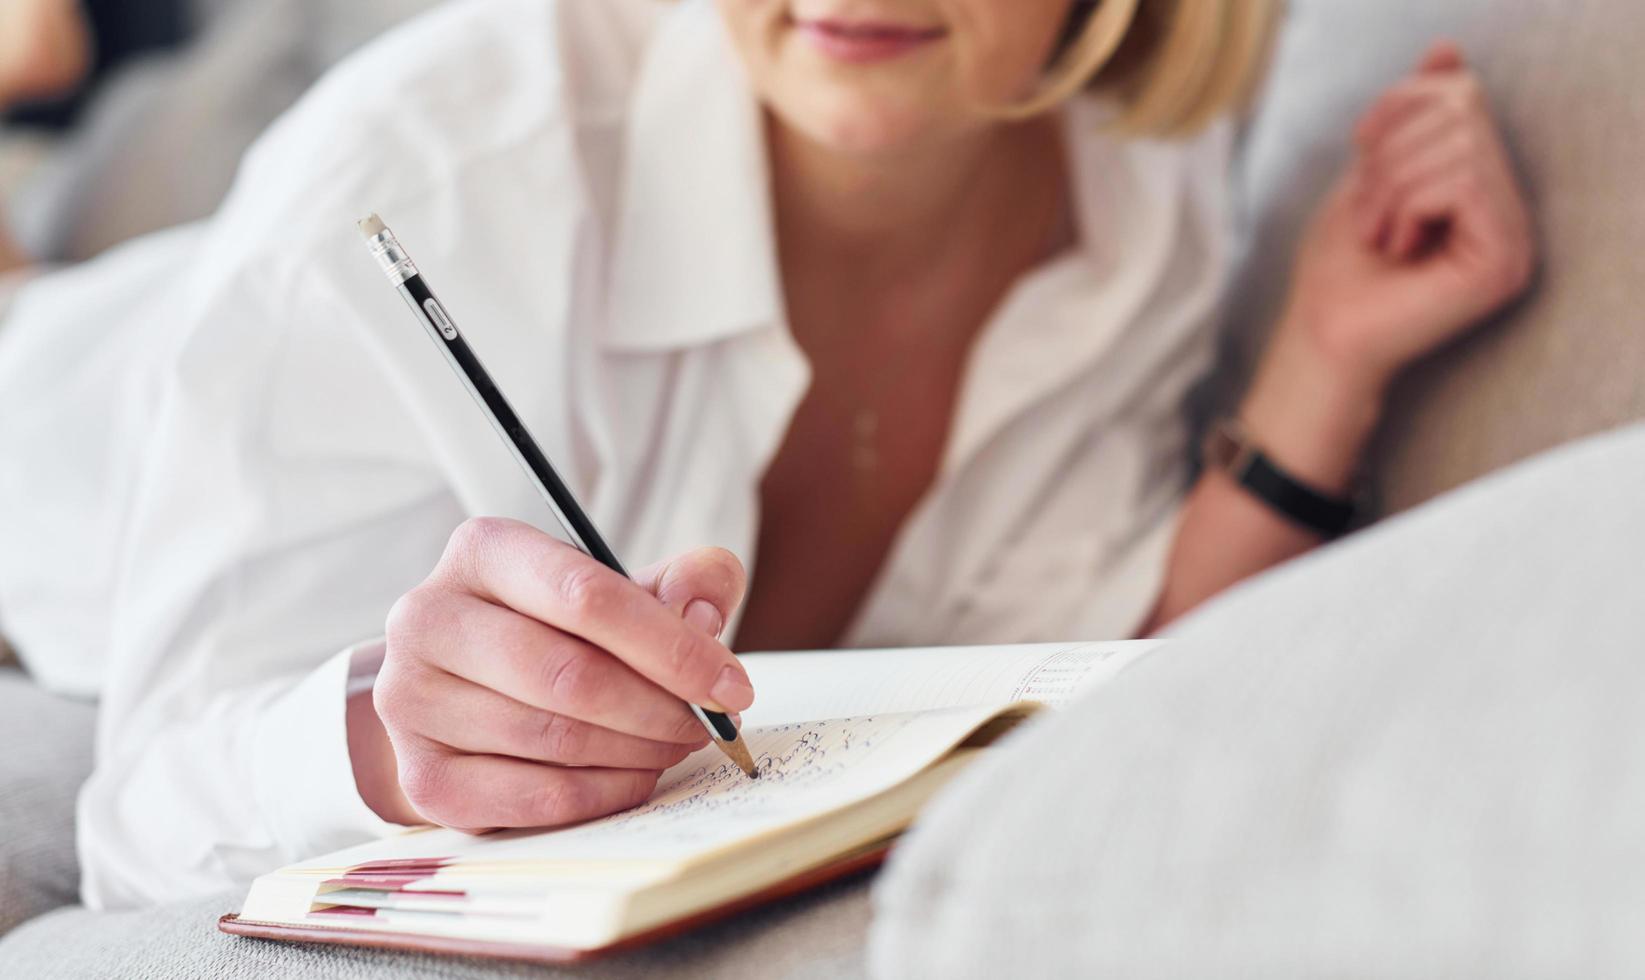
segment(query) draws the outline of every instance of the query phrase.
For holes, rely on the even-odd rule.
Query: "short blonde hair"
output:
[[[1054,106],[1083,89],[1110,96],[1119,111],[1115,127],[1131,136],[1168,137],[1188,134],[1246,101],[1265,64],[1279,0],[1077,0],[1068,38],[1038,91],[1029,100],[1009,109],[1009,116],[1031,116]]]

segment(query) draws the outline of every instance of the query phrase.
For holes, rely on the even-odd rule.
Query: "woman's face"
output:
[[[760,98],[786,124],[831,148],[859,155],[879,155],[957,135],[994,122],[985,109],[1019,101],[1034,91],[1074,0],[716,0]]]

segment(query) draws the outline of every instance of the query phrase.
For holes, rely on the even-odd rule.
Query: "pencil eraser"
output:
[[[379,216],[374,213],[358,222],[358,226],[363,235],[369,238],[380,234],[386,231],[386,226]]]

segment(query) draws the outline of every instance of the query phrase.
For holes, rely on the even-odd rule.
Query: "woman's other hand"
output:
[[[1454,44],[1436,43],[1413,75],[1389,89],[1365,114],[1356,129],[1356,158],[1320,207],[1300,248],[1286,310],[1240,412],[1257,441],[1289,472],[1327,492],[1344,492],[1352,481],[1362,448],[1379,421],[1387,385],[1403,367],[1460,333],[1525,290],[1535,266],[1535,250],[1526,203],[1480,85]]]
[[[661,773],[709,740],[686,702],[735,713],[749,707],[754,697],[745,672],[717,636],[744,594],[744,571],[735,557],[719,549],[702,549],[652,567],[632,581],[528,525],[500,519],[475,519],[459,527],[431,577],[398,602],[388,617],[386,650],[369,703],[349,704],[350,748],[362,797],[383,819],[403,823],[430,822],[466,830],[561,825],[617,811],[646,800]]]
[[[1306,334],[1322,358],[1354,386],[1379,393],[1396,372],[1505,304],[1527,288],[1536,261],[1528,208],[1481,85],[1454,44],[1441,41],[1430,50],[1416,72],[1384,93],[1355,127],[1357,156],[1317,215],[1299,254],[1285,330]]]

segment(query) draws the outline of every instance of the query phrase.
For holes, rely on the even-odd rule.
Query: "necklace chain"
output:
[[[878,409],[861,403],[867,400],[859,390],[857,400],[859,404],[852,412],[851,462],[852,470],[863,483],[872,483],[881,464],[880,438],[881,432],[881,416]],[[1036,268],[1052,259],[1079,235],[1071,208],[1071,202],[1060,189],[1050,200],[1052,209],[1046,226],[1045,237],[1032,268]],[[881,378],[896,374],[897,357],[886,357],[881,360],[882,370],[870,388],[879,389]]]

